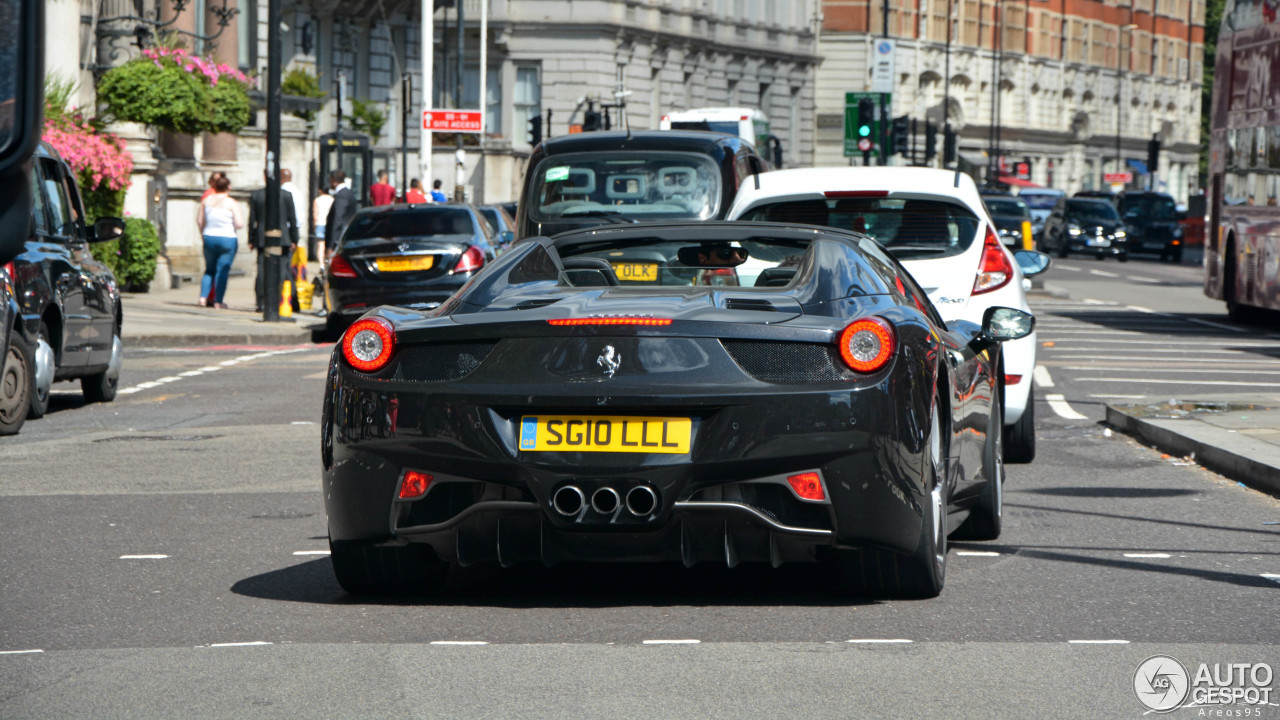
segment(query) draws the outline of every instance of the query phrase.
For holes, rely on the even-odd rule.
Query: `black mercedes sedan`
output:
[[[327,331],[337,333],[374,306],[385,305],[429,309],[439,306],[494,257],[494,239],[488,223],[472,205],[460,204],[392,205],[362,209],[354,216],[333,252],[326,270],[326,288],[329,312],[326,318]]]
[[[1055,253],[1060,257],[1066,257],[1070,251],[1092,254],[1101,259],[1111,255],[1122,261],[1128,260],[1130,246],[1123,222],[1112,203],[1105,199],[1088,197],[1073,197],[1059,201],[1046,221],[1037,248],[1046,253]]]
[[[764,223],[688,223],[602,227],[519,242],[432,312],[381,307],[352,324],[331,357],[322,412],[321,455],[332,564],[341,587],[354,594],[431,591],[450,565],[618,561],[825,563],[845,591],[930,598],[944,587],[948,534],[991,540],[1001,533],[1002,502],[1000,342],[1030,334],[1034,318],[1017,309],[991,308],[981,326],[961,320],[946,325],[904,268],[866,235]],[[748,262],[769,266],[782,281],[755,288],[697,285],[700,272]],[[621,284],[611,257],[619,250],[664,253],[667,271],[644,286]]]

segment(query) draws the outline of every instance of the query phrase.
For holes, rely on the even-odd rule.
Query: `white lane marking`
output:
[[[1142,282],[1157,283],[1162,281],[1157,279],[1144,276],[1131,275],[1127,278],[1134,281]]]
[[[137,554],[133,555],[123,555],[119,556],[119,559],[124,560],[159,559],[166,559],[170,557],[169,555],[161,554]]]
[[[1154,552],[1149,552],[1145,553],[1139,552],[1137,553],[1123,553],[1124,557],[1129,558],[1155,558],[1166,559],[1171,557],[1170,554]]]
[[[1138,356],[1119,356],[1107,355],[1104,360],[1108,362],[1117,361],[1140,361],[1156,363],[1174,363],[1185,366],[1186,360],[1182,358],[1161,358]],[[1216,365],[1228,364],[1247,365],[1274,366],[1274,360],[1253,360],[1224,358],[1220,359],[1216,358],[1212,361]],[[1098,355],[1055,355],[1053,361],[1072,360],[1099,360]]]
[[[1055,385],[1047,368],[1043,365],[1037,365],[1034,370],[1033,375],[1035,384],[1042,388],[1054,387]]]
[[[1076,272],[1081,272],[1082,268],[1065,265],[1058,265],[1057,268],[1059,269]]]
[[[1108,377],[1106,378],[1074,378],[1078,382],[1114,382],[1137,383],[1171,385],[1224,386],[1241,387],[1261,387],[1280,388],[1280,383],[1275,382],[1269,383],[1234,381],[1195,380],[1194,379],[1166,380],[1142,378],[1130,378]]]
[[[847,643],[856,644],[908,644],[913,643],[913,640],[907,639],[851,639],[846,641]]]
[[[300,352],[308,349],[306,346],[286,349],[243,356],[222,362],[218,364],[180,373],[175,376],[163,377],[153,381],[143,382],[131,387],[118,390],[118,394],[132,394],[144,390],[179,381],[183,378],[195,377],[204,373],[217,371],[237,364],[279,355]]]
[[[1089,273],[1094,275],[1106,277],[1117,278],[1121,276],[1119,274],[1101,270],[1095,269],[1090,269]]]
[[[685,645],[700,644],[701,641],[697,639],[658,639],[656,640],[646,640],[642,641],[642,644],[647,645],[670,645],[674,644]]]
[[[1159,313],[1152,309],[1140,306],[1128,305],[1127,308],[1136,312],[1147,314],[1157,314],[1164,315],[1164,313]]]
[[[1129,305],[1128,308],[1139,312],[1157,315],[1182,320],[1239,333],[1247,332],[1248,330],[1210,321],[1179,316],[1174,314],[1161,312],[1139,306]]]
[[[1058,366],[1062,369],[1073,370],[1105,370],[1109,372],[1151,372],[1152,368],[1101,367],[1097,365],[1073,365],[1069,366]],[[1226,370],[1193,369],[1179,368],[1161,368],[1157,372],[1167,373],[1216,374],[1240,375],[1242,371],[1240,369]],[[1246,371],[1251,375],[1280,375],[1280,371],[1273,371],[1258,369],[1253,369]]]
[[[0,655],[21,654],[27,654],[42,653],[45,651],[42,649],[27,649],[25,650],[14,650],[0,651]]]
[[[488,645],[488,641],[431,641],[429,645],[454,646],[475,646]]]
[[[1098,639],[1096,640],[1080,639],[1078,640],[1068,640],[1067,642],[1071,644],[1129,644],[1131,641],[1120,639]]]
[[[1065,419],[1076,420],[1087,420],[1088,417],[1075,411],[1066,401],[1064,395],[1060,394],[1047,394],[1045,398],[1051,408],[1056,414]]]
[[[1088,397],[1100,399],[1144,399],[1148,396],[1142,395],[1105,394],[1092,394]]]
[[[307,551],[295,551],[291,554],[295,556],[328,556],[331,554],[329,550],[309,550]]]
[[[207,646],[212,648],[233,647],[238,647],[261,646],[271,645],[274,643],[263,641],[250,641],[246,642],[214,643]]]
[[[1262,573],[1261,576],[1265,579],[1270,580],[1277,583],[1280,583],[1280,574]]]
[[[1222,329],[1238,333],[1248,332],[1246,329],[1235,327],[1212,321],[1196,318],[1185,318],[1190,322],[1218,329]],[[1268,337],[1275,337],[1272,335],[1268,335]]]
[[[1189,348],[1142,348],[1142,352],[1164,354],[1176,354],[1182,356],[1195,356],[1211,354],[1216,355],[1228,355],[1242,357],[1247,357],[1250,353],[1241,350]],[[1081,352],[1092,351],[1098,353],[1106,353],[1116,350],[1113,348],[1072,345],[1068,350],[1072,352]],[[1155,345],[1165,345],[1169,343],[1143,342],[1139,341],[1129,342],[1118,340],[1095,339],[1089,342],[1104,343],[1121,343],[1125,345],[1136,345],[1140,344]],[[1048,349],[1052,350],[1063,342],[1070,342],[1070,339],[1063,341],[1057,341]]]
[[[1093,306],[1117,306],[1118,303],[1089,298],[1082,299],[1083,304]]]
[[[317,423],[310,421],[292,421],[290,425],[313,425]]]
[[[998,552],[992,551],[957,551],[957,556],[987,557],[998,557],[1002,554]]]

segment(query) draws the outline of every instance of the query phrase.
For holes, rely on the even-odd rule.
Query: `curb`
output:
[[[1223,429],[1193,420],[1155,419],[1141,418],[1108,404],[1106,408],[1106,422],[1121,431],[1147,444],[1171,455],[1186,456],[1194,453],[1197,464],[1260,491],[1280,497],[1280,465],[1253,458],[1274,455],[1274,446],[1240,433],[1230,433]]]
[[[214,345],[290,345],[313,344],[310,330],[290,333],[264,334],[253,334],[245,333],[161,335],[130,336],[126,334],[121,338],[124,348],[149,348],[196,347]]]

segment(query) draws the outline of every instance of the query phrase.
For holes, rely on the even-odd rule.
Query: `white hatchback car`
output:
[[[1013,307],[1029,312],[1023,281],[1024,274],[1035,274],[1047,268],[1050,259],[1041,253],[1019,250],[1017,258],[1003,246],[971,177],[953,171],[902,167],[830,167],[780,170],[761,174],[743,183],[726,219],[820,225],[862,232],[874,238],[899,259],[926,292],[944,320],[964,319],[981,324],[985,310],[994,306]],[[1034,331],[1029,337],[1003,344],[1004,398],[1004,459],[1009,462],[1031,462],[1035,455],[1034,403],[1032,389],[1037,343]]]

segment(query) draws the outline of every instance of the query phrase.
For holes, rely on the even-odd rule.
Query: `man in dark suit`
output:
[[[250,207],[248,237],[249,247],[257,251],[257,277],[255,285],[258,313],[264,310],[265,293],[264,282],[266,275],[266,262],[271,261],[279,262],[281,270],[279,276],[282,282],[290,277],[289,264],[292,251],[299,239],[299,232],[294,203],[291,194],[282,188],[280,192],[280,207],[279,211],[283,226],[281,238],[267,238],[266,217],[266,187],[252,191],[250,198]],[[267,253],[267,247],[284,247],[288,250],[283,256]]]
[[[342,170],[335,170],[330,173],[329,180],[333,200],[326,223],[326,244],[327,252],[331,252],[337,245],[342,233],[350,222],[356,211],[356,201],[353,191],[344,184],[346,177]]]

